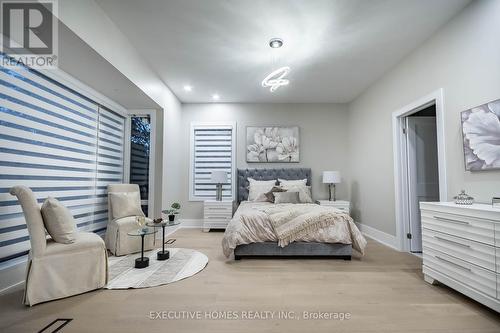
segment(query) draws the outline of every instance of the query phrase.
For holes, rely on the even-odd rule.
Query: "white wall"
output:
[[[354,205],[353,213],[355,220],[384,232],[395,235],[394,181],[391,113],[396,110],[440,88],[444,89],[446,164],[449,200],[463,188],[480,202],[490,202],[493,195],[500,196],[500,171],[470,173],[464,171],[460,115],[460,111],[500,98],[500,44],[498,40],[500,29],[500,1],[487,0],[485,1],[474,1],[431,38],[349,105],[349,138],[351,179],[350,186],[351,199]]]
[[[179,129],[181,106],[179,101],[169,88],[149,66],[123,33],[118,29],[114,23],[93,0],[67,0],[59,2],[59,19],[97,52],[143,91],[163,109],[163,151],[157,150],[157,156],[162,157],[162,174],[157,173],[159,177],[153,181],[162,186],[157,186],[157,194],[161,194],[161,205],[156,205],[156,210],[166,207],[167,203],[173,201],[180,189],[180,184],[177,180],[180,171],[179,164],[175,162],[178,158],[179,152],[176,148],[176,142],[179,135]],[[162,126],[158,126],[159,130]]]
[[[180,176],[181,188],[177,199],[182,205],[181,219],[202,219],[202,202],[188,202],[189,179],[190,129],[191,122],[237,121],[237,168],[311,167],[313,176],[312,187],[314,199],[324,199],[328,197],[327,186],[321,183],[321,173],[325,170],[340,170],[345,179],[349,179],[348,152],[347,146],[348,122],[347,106],[342,104],[183,104],[180,135],[178,139],[179,144],[178,148],[181,152],[180,158],[175,162],[180,164],[182,172]],[[300,126],[300,163],[287,164],[283,163],[246,163],[246,126],[264,126],[266,125]],[[339,198],[347,198],[348,193],[346,184],[340,184],[337,193]]]

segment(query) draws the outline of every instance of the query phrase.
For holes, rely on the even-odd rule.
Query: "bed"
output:
[[[248,178],[259,180],[268,180],[279,179],[294,180],[307,179],[307,185],[311,186],[311,168],[274,168],[272,169],[237,169],[237,199],[239,206],[227,228],[222,243],[224,254],[229,257],[233,252],[235,260],[246,258],[276,257],[301,258],[305,257],[312,258],[333,258],[351,260],[354,243],[359,251],[363,252],[366,241],[354,224],[351,219],[349,223],[338,223],[337,225],[323,228],[317,232],[302,236],[297,240],[285,245],[278,243],[272,226],[264,221],[247,222],[246,218],[256,212],[265,211],[277,207],[289,209],[285,206],[269,203],[247,201],[248,197]],[[298,205],[307,208],[320,207],[316,205]],[[249,223],[254,223],[250,228]],[[288,205],[295,206],[293,203]]]

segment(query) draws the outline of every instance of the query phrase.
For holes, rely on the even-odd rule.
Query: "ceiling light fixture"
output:
[[[272,92],[276,91],[279,87],[284,86],[289,84],[289,80],[284,78],[290,71],[290,67],[286,66],[278,69],[270,73],[262,82],[262,86],[265,87],[270,87],[270,91]]]
[[[279,48],[283,46],[283,40],[279,38],[272,38],[269,42],[269,46],[272,48]]]
[[[188,85],[186,85],[183,87],[186,92],[191,92],[192,90],[192,86]]]
[[[218,99],[219,101],[220,97],[218,94],[213,94],[212,97],[212,99],[217,101]]]

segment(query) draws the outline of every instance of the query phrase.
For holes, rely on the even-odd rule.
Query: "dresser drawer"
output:
[[[223,207],[227,207],[232,209],[233,205],[233,202],[231,201],[205,201],[204,204],[205,207],[209,207],[211,208],[213,207],[218,208]]]
[[[424,253],[428,249],[435,250],[441,252],[487,269],[493,271],[497,269],[495,261],[495,248],[485,244],[437,232],[424,228],[422,232],[422,238],[424,249]]]
[[[428,267],[450,277],[452,279],[457,281],[486,295],[496,298],[497,296],[497,274],[488,270],[476,266],[472,264],[459,259],[429,248],[425,248],[424,251],[423,262],[424,266]]]
[[[232,217],[231,215],[215,214],[205,214],[204,217],[205,220],[221,220],[228,221],[232,219]]]
[[[495,246],[495,239],[494,224],[487,220],[461,215],[457,215],[446,213],[423,210],[422,209],[421,216],[422,227],[428,229],[479,242],[493,246]]]
[[[204,211],[205,213],[214,214],[222,213],[223,214],[232,214],[232,207],[204,207]]]

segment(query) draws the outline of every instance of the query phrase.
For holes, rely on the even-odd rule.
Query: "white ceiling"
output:
[[[211,102],[211,95],[216,92],[221,96],[221,102],[350,102],[383,74],[429,37],[467,4],[469,0],[244,0],[95,0],[177,96],[185,103]],[[263,78],[273,70],[284,65],[291,66],[290,85],[272,93],[260,85]],[[284,47],[276,51],[269,48],[268,42],[273,36],[284,39]],[[185,84],[193,85],[193,92],[187,93],[182,89]]]
[[[59,22],[59,68],[76,78],[85,84],[128,109],[159,109],[160,107],[140,89],[135,85],[125,76],[63,24]]]

